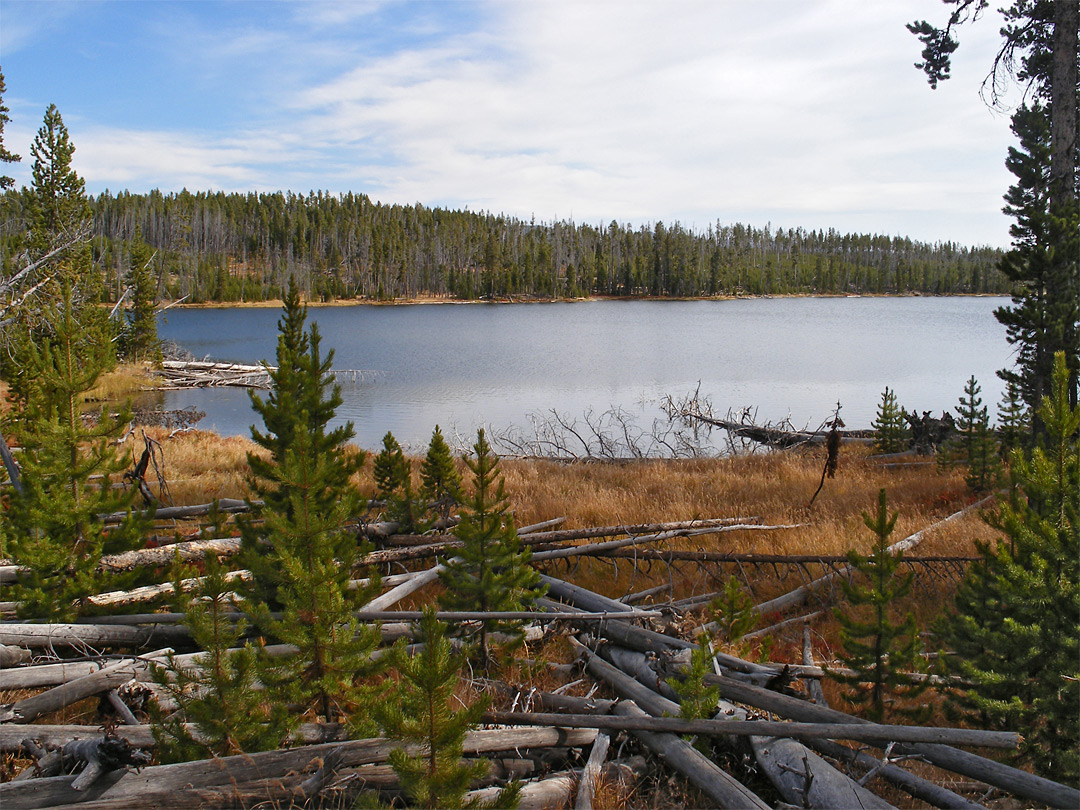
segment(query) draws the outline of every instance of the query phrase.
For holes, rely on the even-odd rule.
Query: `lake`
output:
[[[477,426],[534,434],[533,422],[556,413],[583,429],[585,413],[596,418],[614,408],[634,422],[632,430],[650,433],[664,395],[679,397],[700,388],[717,414],[754,408],[758,421],[790,419],[795,426],[815,428],[829,418],[839,399],[847,428],[869,428],[885,385],[896,390],[900,404],[911,410],[939,412],[954,407],[972,373],[979,380],[993,419],[1003,389],[994,372],[1011,364],[1011,348],[992,312],[1008,298],[976,297],[861,298],[855,297],[671,301],[590,301],[557,303],[312,307],[307,317],[319,325],[324,347],[335,349],[334,368],[366,371],[362,380],[343,377],[340,419],[353,421],[360,446],[376,449],[388,430],[407,448],[424,448],[435,424],[471,443]],[[176,342],[200,358],[249,363],[275,360],[279,308],[171,309],[160,319],[160,337]],[[245,390],[222,388],[166,392],[163,408],[194,406],[208,414],[198,426],[229,435],[248,435],[256,419]],[[621,432],[625,419],[607,422]]]

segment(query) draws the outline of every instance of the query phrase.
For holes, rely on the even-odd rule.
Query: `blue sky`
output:
[[[674,222],[701,229],[715,222],[881,233],[973,245],[1007,246],[1009,220],[1001,213],[1002,195],[1012,179],[1002,165],[1011,139],[1007,114],[987,110],[978,93],[999,41],[994,15],[963,31],[951,79],[932,92],[913,65],[921,47],[903,24],[922,17],[941,22],[945,8],[938,0],[656,0],[496,0],[420,2],[278,2],[0,0],[0,59],[11,117],[3,141],[25,161],[4,171],[29,184],[29,148],[47,104],[56,103],[76,145],[75,166],[91,192],[177,190],[362,192],[379,201],[485,210],[545,221],[568,219],[595,224]]]

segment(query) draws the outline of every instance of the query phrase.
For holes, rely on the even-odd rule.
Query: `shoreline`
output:
[[[620,301],[624,302],[645,301],[667,302],[757,300],[806,298],[811,299],[856,298],[992,298],[1009,297],[1007,293],[946,293],[938,294],[918,292],[905,293],[785,293],[781,294],[693,296],[685,297],[651,296],[609,296],[601,295],[572,298],[535,298],[459,299],[437,296],[424,296],[387,300],[353,299],[337,299],[329,302],[304,300],[305,305],[310,309],[362,306],[393,307],[397,306],[466,305],[517,305],[596,302],[601,301]],[[169,309],[241,309],[280,308],[283,304],[282,299],[267,299],[259,301],[209,302],[168,304],[161,311]]]

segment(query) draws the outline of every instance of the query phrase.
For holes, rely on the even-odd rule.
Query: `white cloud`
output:
[[[212,71],[228,73],[233,65],[264,85],[253,93],[263,103],[241,132],[213,131],[213,121],[199,121],[191,132],[125,131],[97,124],[75,133],[79,170],[97,186],[324,189],[362,191],[385,201],[456,205],[548,219],[571,216],[590,222],[676,220],[701,227],[716,220],[859,229],[965,242],[1006,242],[1007,222],[998,212],[1009,178],[1002,165],[1009,138],[1007,120],[986,113],[976,92],[996,45],[994,19],[966,31],[951,81],[932,93],[913,65],[920,45],[902,26],[912,18],[940,16],[939,3],[793,2],[598,2],[542,1],[486,4],[478,26],[461,29],[417,15],[400,20],[401,31],[387,29],[382,49],[347,45],[349,26],[389,25],[400,5],[303,3],[292,12],[295,31],[248,21],[218,34],[181,39],[189,63],[218,60]]]

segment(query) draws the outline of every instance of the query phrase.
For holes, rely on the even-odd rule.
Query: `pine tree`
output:
[[[959,464],[966,466],[965,480],[970,488],[978,492],[986,491],[993,486],[998,474],[998,450],[996,441],[989,425],[988,407],[982,406],[981,389],[973,375],[968,381],[957,408],[956,432],[940,453],[938,461],[944,465]]]
[[[363,455],[346,452],[345,443],[353,436],[352,423],[332,430],[327,427],[342,399],[330,373],[333,351],[323,358],[316,323],[305,336],[303,329],[306,313],[294,282],[286,296],[271,394],[266,401],[252,394],[256,410],[263,415],[267,433],[252,430],[256,442],[270,451],[269,459],[249,454],[254,492],[265,504],[256,513],[264,519],[261,529],[248,520],[242,524],[242,552],[253,579],[249,594],[258,629],[281,642],[297,646],[297,655],[263,661],[261,676],[278,699],[312,708],[329,722],[359,709],[369,698],[359,679],[374,670],[370,657],[380,637],[376,626],[359,627],[354,612],[378,591],[377,576],[367,589],[349,590],[349,580],[360,553],[354,534],[346,530],[346,522],[358,513],[359,493],[351,479],[365,461]],[[270,616],[271,608],[281,608],[281,618]]]
[[[161,354],[157,331],[156,306],[157,300],[155,279],[151,267],[154,254],[138,233],[130,245],[130,267],[127,280],[131,293],[131,307],[129,312],[125,344],[125,348],[130,359],[154,362],[160,360]]]
[[[412,467],[399,444],[390,431],[383,438],[383,449],[375,456],[373,474],[376,485],[376,498],[386,502],[384,513],[388,521],[398,523],[398,533],[417,533],[423,530],[419,514],[420,506],[412,485]]]
[[[438,424],[435,426],[426,456],[421,466],[421,494],[429,506],[442,520],[448,518],[452,509],[461,502],[462,479]]]
[[[485,697],[459,710],[453,710],[454,693],[467,658],[465,653],[454,654],[446,633],[446,625],[438,620],[434,608],[426,607],[420,625],[422,647],[414,656],[409,653],[404,639],[399,639],[391,653],[392,665],[399,678],[394,697],[375,706],[376,719],[386,736],[420,748],[419,755],[410,755],[401,747],[390,753],[390,762],[415,806],[432,809],[473,807],[514,808],[521,788],[515,784],[503,790],[494,802],[481,805],[463,802],[471,784],[488,773],[489,763],[483,759],[466,764],[462,759],[466,732],[477,725],[490,701]]]
[[[465,461],[473,476],[473,492],[464,501],[461,520],[453,532],[464,544],[457,557],[448,561],[440,575],[445,590],[440,599],[441,606],[451,610],[496,611],[522,610],[542,593],[538,573],[529,566],[532,551],[522,547],[508,509],[508,502],[497,458],[487,443],[484,431],[480,428],[474,449],[475,457]],[[519,639],[522,635],[517,623],[490,620],[479,623],[479,653],[486,666],[494,660],[490,636],[494,632],[506,633]]]
[[[3,96],[6,92],[6,84],[1,70],[0,73],[0,163],[16,163],[21,161],[21,156],[10,152],[3,144],[3,132],[6,125],[10,122],[9,109],[3,102]],[[0,175],[0,192],[14,187],[14,180],[11,176]]]
[[[920,668],[920,642],[914,614],[908,613],[901,625],[895,621],[896,603],[910,592],[913,575],[897,576],[897,570],[903,554],[891,555],[888,550],[888,539],[894,528],[897,515],[888,513],[886,493],[883,488],[879,494],[878,507],[875,515],[863,514],[864,523],[875,535],[876,543],[871,556],[862,556],[853,551],[847,553],[849,563],[863,580],[841,583],[847,602],[855,611],[839,607],[833,610],[841,626],[840,634],[843,647],[839,660],[856,673],[851,676],[830,671],[829,676],[849,688],[844,697],[857,706],[861,706],[867,719],[880,722],[893,715],[920,718],[925,712],[915,709],[892,708],[894,698],[915,698],[927,688],[927,683],[917,683],[909,674]]]
[[[884,454],[901,452],[909,446],[909,432],[902,408],[898,405],[895,393],[886,386],[879,404],[876,418],[872,424],[875,431],[874,442],[874,448],[875,452]]]
[[[1017,450],[1012,453],[1010,497],[988,521],[1005,535],[995,543],[978,543],[980,559],[970,565],[955,597],[955,610],[942,618],[936,629],[943,645],[955,654],[948,659],[951,671],[973,686],[955,696],[955,709],[981,725],[1019,731],[1024,739],[1022,752],[1041,773],[1068,784],[1080,784],[1080,640],[1075,629],[1080,625],[1080,454],[1078,450],[1080,410],[1069,403],[1069,371],[1062,353],[1056,358],[1051,394],[1043,400],[1039,415],[1045,427],[1045,445],[1027,453]]]
[[[43,314],[53,326],[54,337],[38,345],[28,344],[14,428],[23,450],[20,456],[22,494],[13,497],[3,516],[15,560],[29,569],[10,590],[21,615],[64,621],[92,611],[87,596],[131,584],[136,574],[114,575],[95,570],[103,555],[135,549],[142,540],[147,521],[130,513],[117,525],[106,529],[98,515],[130,510],[136,491],[111,488],[111,480],[127,466],[112,444],[123,432],[129,419],[125,412],[114,418],[103,410],[95,424],[88,424],[81,410],[84,396],[114,361],[107,335],[79,321],[69,288],[63,289],[59,303],[48,305]]]
[[[998,438],[999,452],[1002,458],[1008,458],[1014,449],[1018,449],[1024,446],[1031,431],[1031,427],[1029,413],[1020,395],[1017,384],[1013,382],[1006,382],[1005,390],[998,408],[998,421],[996,433]]]
[[[718,685],[706,683],[705,676],[716,674],[713,665],[715,653],[708,635],[703,633],[698,639],[698,646],[691,651],[690,664],[680,673],[681,677],[671,680],[670,684],[679,697],[680,709],[680,717],[687,719],[710,719],[715,716],[720,698],[720,691]],[[709,737],[698,737],[695,741],[692,735],[687,735],[683,738],[694,743],[698,750],[707,756],[711,754],[712,742]]]
[[[168,657],[168,665],[152,667],[153,678],[177,703],[179,710],[166,715],[154,705],[152,709],[152,730],[159,747],[159,761],[178,762],[276,749],[287,739],[291,719],[285,706],[279,703],[267,704],[264,693],[257,691],[257,648],[249,644],[239,647],[247,629],[244,621],[233,622],[228,614],[234,610],[231,593],[235,584],[229,581],[227,569],[211,554],[205,558],[205,573],[196,589],[190,594],[183,594],[178,565],[176,593],[186,597],[184,624],[191,630],[192,639],[204,652],[197,656],[191,668],[178,664],[173,654]]]

